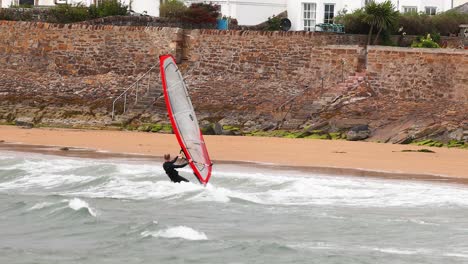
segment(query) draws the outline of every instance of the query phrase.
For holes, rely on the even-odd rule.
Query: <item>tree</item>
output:
[[[367,45],[370,45],[373,30],[375,27],[378,31],[376,36],[374,40],[374,44],[376,43],[380,34],[382,30],[386,30],[392,28],[397,24],[399,16],[399,12],[395,10],[394,5],[388,0],[384,1],[386,2],[378,3],[372,1],[367,4],[364,9],[365,15],[363,19],[370,27]]]
[[[174,0],[170,0],[160,5],[160,17],[162,17],[181,18],[186,11],[188,9],[182,1]]]

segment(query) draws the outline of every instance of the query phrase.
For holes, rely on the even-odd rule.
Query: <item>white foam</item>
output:
[[[39,210],[50,206],[54,204],[53,203],[47,202],[40,202],[42,203],[37,203],[27,210],[30,211],[35,210]]]
[[[70,200],[68,206],[72,209],[76,211],[81,210],[79,209],[85,208],[89,213],[91,215],[94,217],[96,217],[97,216],[96,211],[92,208],[90,207],[88,203],[78,198],[73,198],[75,199]]]
[[[170,182],[159,163],[147,163],[121,160],[101,160],[70,158],[33,154],[15,154],[19,162],[7,167],[13,167],[26,171],[25,175],[0,183],[0,190],[15,190],[24,192],[46,190],[55,194],[74,196],[131,199],[184,199],[193,202],[211,202],[229,203],[236,199],[267,205],[328,205],[370,207],[382,207],[455,206],[468,207],[468,190],[465,186],[449,184],[351,177],[316,175],[312,173],[290,170],[273,170],[275,169],[223,164],[216,166],[211,182],[206,188],[196,183],[190,175],[190,169],[183,168],[181,175],[186,176],[193,182],[176,184]],[[106,176],[106,181],[96,181],[96,184],[89,186],[84,183],[93,181]]]
[[[155,231],[145,231],[140,234],[144,237],[149,237],[147,236],[166,238],[179,238],[187,240],[206,240],[208,239],[206,235],[202,232],[200,232],[189,227],[183,226],[178,226],[176,227],[171,227],[163,230]]]
[[[235,198],[255,203],[262,203],[262,201],[255,196],[257,195],[254,194],[239,192],[220,187],[216,187],[210,184],[208,184],[200,193],[193,197],[188,200],[195,201],[201,201],[205,202],[209,201],[216,202],[226,203],[231,201],[231,198]]]
[[[397,248],[381,248],[376,247],[372,248],[368,248],[375,251],[378,251],[384,253],[402,255],[411,255],[424,253],[428,253],[428,251],[426,250],[421,249],[417,250],[399,249]]]
[[[451,257],[464,258],[468,258],[468,252],[464,253],[447,253],[443,255],[445,256]]]
[[[332,243],[320,242],[307,242],[305,243],[301,243],[291,244],[287,245],[292,248],[303,249],[310,249],[314,250],[319,249],[333,249],[337,248],[336,245],[330,244]]]
[[[441,225],[437,223],[428,222],[423,220],[418,219],[414,219],[410,218],[411,219],[389,219],[386,221],[391,222],[395,222],[412,223],[422,225],[439,226]]]

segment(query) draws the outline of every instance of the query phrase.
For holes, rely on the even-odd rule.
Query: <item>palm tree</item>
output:
[[[377,28],[378,30],[377,34],[374,40],[374,44],[376,43],[380,34],[382,30],[392,28],[397,22],[399,16],[399,12],[395,10],[393,4],[388,0],[384,2],[380,3],[376,3],[375,1],[371,1],[366,5],[364,10],[365,12],[364,22],[370,25],[370,30],[369,32],[367,45],[370,45],[371,38],[374,28]]]

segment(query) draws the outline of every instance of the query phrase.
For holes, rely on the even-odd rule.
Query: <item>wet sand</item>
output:
[[[417,150],[423,148],[418,146],[385,144],[381,143],[301,139],[219,136],[204,136],[212,159],[216,162],[254,162],[272,166],[305,169],[325,173],[342,174],[362,176],[380,176],[396,178],[438,179],[443,180],[450,179],[463,182],[468,179],[468,150],[424,147],[437,153],[405,152],[401,150]],[[5,149],[21,151],[35,151],[30,145],[82,148],[90,150],[81,153],[91,156],[100,155],[104,152],[113,157],[125,155],[148,155],[148,158],[159,158],[165,153],[178,154],[180,148],[174,135],[137,132],[40,128],[26,129],[10,126],[0,126],[0,146],[0,150]],[[51,150],[43,147],[42,152]],[[55,149],[52,154],[60,152]],[[70,152],[77,153],[72,148]],[[59,153],[65,154],[66,150]]]

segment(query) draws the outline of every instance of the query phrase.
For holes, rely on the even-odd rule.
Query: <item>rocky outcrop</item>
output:
[[[368,126],[366,125],[360,125],[352,128],[348,131],[346,135],[346,139],[350,141],[354,141],[363,140],[369,137],[370,135],[370,131]]]

